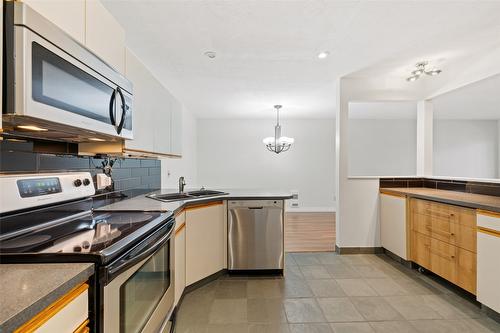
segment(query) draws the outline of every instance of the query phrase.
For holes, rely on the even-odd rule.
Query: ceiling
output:
[[[103,0],[104,4],[126,29],[128,45],[164,85],[195,115],[202,118],[271,118],[275,116],[272,105],[283,104],[282,117],[307,118],[333,117],[336,103],[336,81],[339,77],[364,69],[388,59],[399,59],[398,66],[406,66],[399,74],[402,84],[407,70],[411,69],[418,54],[445,67],[449,58],[471,49],[486,48],[492,43],[498,43],[500,30],[500,2],[484,1],[340,1],[319,0],[312,1],[219,1]],[[316,55],[322,51],[330,51],[330,56],[320,61]],[[207,51],[215,51],[218,56],[213,60],[203,55]]]

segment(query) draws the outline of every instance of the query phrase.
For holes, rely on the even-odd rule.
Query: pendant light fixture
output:
[[[274,137],[266,137],[263,141],[268,150],[277,154],[289,150],[291,146],[294,142],[294,139],[289,137],[281,136],[281,126],[279,122],[279,112],[283,105],[275,105],[274,107],[277,113],[277,123],[275,126],[275,132]]]

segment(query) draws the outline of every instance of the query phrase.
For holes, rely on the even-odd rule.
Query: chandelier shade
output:
[[[282,106],[280,105],[275,105],[274,107],[277,112],[277,123],[275,126],[275,132],[273,137],[267,137],[262,140],[268,150],[277,154],[284,152],[290,149],[292,144],[294,143],[294,139],[286,136],[281,136],[281,126],[279,122],[279,111]]]

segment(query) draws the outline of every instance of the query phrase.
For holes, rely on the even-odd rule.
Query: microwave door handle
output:
[[[123,128],[126,116],[126,108],[125,99],[120,87],[117,87],[116,91],[117,91],[120,97],[121,103],[122,112],[122,116],[119,124],[117,128],[116,127],[117,133],[118,134],[120,134]]]
[[[111,123],[111,125],[116,126],[116,121],[115,117],[116,109],[116,90],[113,90],[112,94],[111,95],[109,106],[109,116]]]
[[[118,265],[114,266],[114,265],[110,266],[107,270],[107,283],[108,283],[125,270],[143,260],[153,254],[167,242],[171,237],[174,230],[174,222],[169,228],[167,234],[162,237],[157,241],[153,244],[148,246],[144,251],[140,251],[138,254],[131,257],[126,257],[122,259],[118,260]]]

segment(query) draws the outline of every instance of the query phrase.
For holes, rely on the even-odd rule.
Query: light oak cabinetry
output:
[[[124,74],[125,66],[125,31],[103,5],[99,0],[86,0],[85,25],[85,42],[86,46],[120,72]]]
[[[24,0],[22,1],[63,30],[76,40],[82,44],[85,44],[85,6],[86,0]]]
[[[410,241],[410,260],[414,262],[472,293],[476,294],[476,214],[475,210],[423,200],[411,198],[410,203],[410,228],[411,232]]]
[[[186,287],[206,277],[218,272],[224,268],[224,254],[225,250],[224,245],[224,206],[222,201],[220,201],[186,208]]]
[[[185,211],[176,216],[175,243],[175,269],[174,273],[175,283],[175,304],[177,304],[184,291],[186,284],[186,236]]]
[[[496,213],[484,211],[479,211],[477,219],[478,228],[477,233],[477,300],[495,311],[500,313],[500,223],[500,213]]]
[[[402,258],[408,261],[408,252],[407,247],[408,243],[407,222],[407,201],[406,196],[402,196],[390,194],[386,194],[382,192],[380,196],[381,245],[384,248]]]
[[[17,329],[14,333],[25,333],[29,332],[46,333],[51,333],[55,332],[62,333],[85,333],[89,332],[88,323],[89,323],[88,314],[88,302],[89,298],[88,289],[88,285],[86,283],[76,287],[46,308],[29,321]]]

